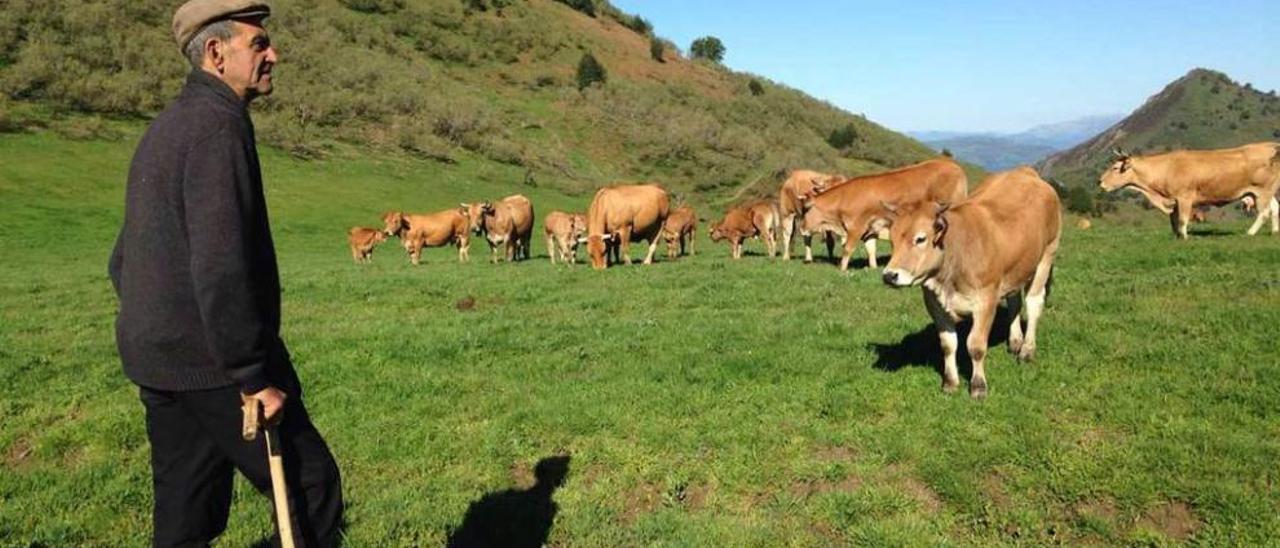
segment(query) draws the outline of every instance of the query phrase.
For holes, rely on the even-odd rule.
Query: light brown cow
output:
[[[791,260],[791,246],[794,232],[798,227],[804,241],[806,262],[813,262],[811,245],[812,233],[804,228],[801,222],[808,208],[808,200],[817,194],[845,180],[845,176],[822,173],[810,170],[796,170],[791,172],[779,191],[778,203],[781,217],[780,222],[783,251],[783,260]],[[826,232],[825,237],[829,258],[832,254],[834,240],[831,232]]]
[[[771,200],[764,199],[751,202],[730,208],[722,220],[712,225],[710,232],[710,241],[717,242],[727,239],[731,246],[733,259],[742,258],[743,241],[748,238],[759,238],[765,241],[769,258],[775,257],[777,249],[777,236],[781,215],[777,203]]]
[[[887,172],[850,179],[812,197],[803,222],[808,231],[827,230],[840,234],[844,238],[843,255],[840,266],[842,272],[847,270],[857,242],[861,241],[865,243],[870,268],[877,268],[876,239],[884,237],[891,221],[881,204],[893,203],[899,206],[925,202],[956,203],[967,196],[967,178],[959,165],[948,158],[938,158]]]
[[[673,260],[686,253],[686,247],[690,255],[696,255],[695,249],[697,222],[696,212],[690,207],[686,205],[677,208],[671,212],[664,224],[663,231],[663,237],[666,242],[668,258]]]
[[[631,185],[619,185],[602,188],[595,194],[587,215],[588,229],[586,241],[593,268],[600,270],[607,268],[607,254],[612,253],[616,263],[619,252],[627,265],[632,264],[629,252],[630,242],[634,240],[649,240],[649,247],[643,264],[651,264],[666,219],[669,214],[670,201],[667,192],[657,184],[635,184]]]
[[[384,233],[388,236],[394,235],[399,237],[413,264],[419,265],[422,247],[439,247],[453,243],[457,247],[459,262],[469,262],[469,251],[468,220],[462,209],[458,208],[427,214],[408,214],[398,211],[387,212],[382,216],[385,224]]]
[[[364,263],[371,263],[372,253],[377,244],[385,241],[387,236],[384,232],[377,229],[356,226],[350,229],[348,233],[348,241],[353,259],[357,264]]]
[[[1115,162],[1100,176],[1100,187],[1108,192],[1127,187],[1137,189],[1158,209],[1168,215],[1176,238],[1188,239],[1187,229],[1197,205],[1221,206],[1250,196],[1260,205],[1256,220],[1247,233],[1254,236],[1269,218],[1272,222],[1272,234],[1280,232],[1280,208],[1274,199],[1280,184],[1280,143],[1263,142],[1228,149],[1208,150],[1185,150],[1147,156],[1130,156],[1117,149]]]
[[[944,364],[943,391],[952,392],[959,386],[956,358],[958,347],[956,325],[964,315],[973,317],[973,326],[966,342],[973,363],[970,396],[982,398],[988,393],[984,367],[989,335],[999,301],[1006,299],[1011,322],[1008,349],[1024,362],[1034,358],[1038,325],[1061,234],[1060,202],[1054,189],[1029,168],[1024,167],[989,176],[968,199],[950,207],[929,202],[909,204],[895,209],[891,231],[893,254],[883,274],[884,283],[897,287],[922,285],[926,307],[933,319],[940,339]],[[1026,321],[1025,337],[1019,314],[1025,299]]]
[[[471,230],[477,235],[484,236],[491,248],[491,261],[496,264],[499,259],[498,253],[499,245],[505,248],[505,257],[508,262],[531,258],[530,246],[534,222],[534,214],[532,205],[528,198],[522,195],[511,195],[495,203],[487,201],[474,203],[465,203],[459,204],[466,212]]]
[[[548,252],[552,265],[556,264],[557,260],[571,264],[576,264],[576,251],[579,244],[579,239],[586,233],[586,219],[585,215],[574,213],[572,214],[560,211],[552,211],[546,217],[544,224],[544,230]]]

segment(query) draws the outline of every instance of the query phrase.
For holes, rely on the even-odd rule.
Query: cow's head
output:
[[[893,222],[890,231],[892,246],[892,257],[883,272],[883,280],[886,284],[897,287],[919,285],[936,273],[942,263],[944,250],[943,241],[948,229],[947,212],[949,205],[942,203],[924,202],[899,206],[883,204]]]
[[[723,227],[723,221],[711,225],[709,232],[709,237],[712,242],[720,242],[728,237],[728,232]]]
[[[469,219],[469,229],[476,234],[481,234],[484,226],[483,222],[485,215],[492,215],[495,211],[493,205],[487,201],[474,203],[460,203],[460,211]]]
[[[385,242],[388,236],[385,231],[375,231],[373,238],[374,243],[380,243]]]
[[[1256,198],[1252,195],[1247,195],[1242,198],[1241,204],[1241,208],[1243,212],[1252,214],[1252,213],[1256,212]]]
[[[586,216],[579,214],[574,214],[571,218],[571,241],[578,243],[587,232],[587,225]]]
[[[1133,166],[1133,157],[1116,147],[1113,151],[1113,162],[1100,176],[1100,186],[1105,191],[1110,192],[1138,182]]]
[[[613,234],[593,234],[586,237],[587,250],[590,257],[593,269],[598,270],[604,270],[607,266],[607,247],[612,240]]]
[[[403,213],[399,211],[389,211],[383,214],[384,228],[382,232],[384,238],[401,232],[405,225],[405,221]]]

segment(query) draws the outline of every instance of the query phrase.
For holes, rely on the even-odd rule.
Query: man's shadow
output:
[[[570,456],[565,455],[545,458],[538,462],[534,471],[536,483],[528,489],[509,489],[485,495],[470,505],[461,525],[450,533],[447,546],[452,548],[493,547],[541,547],[546,543],[557,512],[557,505],[552,499],[554,492],[563,484],[569,469]]]

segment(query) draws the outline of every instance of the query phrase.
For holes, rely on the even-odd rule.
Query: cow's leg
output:
[[[966,342],[971,359],[973,369],[970,382],[970,397],[981,399],[987,395],[988,387],[985,375],[985,359],[988,353],[987,346],[990,332],[998,305],[998,298],[993,295],[983,295],[980,299],[973,312],[973,321],[972,328]]]
[[[549,234],[546,237],[546,249],[552,265],[556,264],[556,256],[558,244],[555,237]]]
[[[696,256],[696,246],[697,234],[696,230],[692,230],[687,234],[688,249],[688,253],[692,256]],[[682,239],[682,243],[686,240]]]
[[[1272,232],[1275,233],[1280,228],[1279,223],[1275,218],[1275,198],[1268,199],[1264,196],[1259,196],[1256,200],[1257,204],[1266,204],[1265,207],[1261,205],[1257,206],[1257,215],[1255,221],[1246,234],[1252,236],[1257,234],[1268,219],[1272,219]]]
[[[835,242],[835,236],[833,232],[829,231],[825,233],[825,243],[828,253],[828,262],[834,262],[835,258],[834,254]]]
[[[1039,318],[1043,311],[1047,293],[1048,284],[1051,278],[1053,264],[1060,241],[1056,240],[1049,245],[1037,266],[1035,274],[1027,292],[1025,300],[1027,323],[1025,340],[1018,354],[1019,361],[1030,361],[1034,359]]]
[[[1273,198],[1271,201],[1271,230],[1272,234],[1280,233],[1280,198]]]
[[[937,295],[927,288],[923,288],[923,292],[926,308],[933,320],[935,328],[938,334],[943,360],[943,377],[942,390],[947,393],[953,393],[959,388],[959,382],[956,358],[958,347],[958,338],[955,322],[938,300]]]
[[[362,262],[362,254],[359,249],[353,246],[351,247],[351,251],[354,262],[358,264]]]
[[[410,244],[410,253],[411,263],[414,265],[420,265],[420,259],[422,246],[421,242],[414,242]]]
[[[1179,199],[1176,201],[1174,222],[1175,234],[1179,239],[1189,239],[1188,230],[1194,210],[1194,203],[1189,200]]]
[[[805,249],[805,263],[812,263],[813,259],[812,248],[812,232],[810,231],[802,230],[801,233]]]
[[[1009,352],[1016,355],[1020,352],[1024,342],[1022,325],[1020,314],[1023,303],[1022,291],[1016,291],[1009,296],[1006,300],[1007,311],[1009,320],[1009,334],[1007,347]]]
[[[643,264],[645,265],[649,265],[653,263],[653,259],[656,253],[657,248],[659,244],[659,238],[655,235],[648,240],[648,249]]]
[[[774,258],[777,254],[778,250],[778,231],[776,226],[770,228],[767,234],[768,253],[770,258]]]
[[[456,243],[458,250],[459,263],[465,263],[470,261],[469,253],[469,239],[465,238],[466,237],[457,239]]]
[[[782,260],[786,261],[791,259],[791,251],[792,239],[794,231],[794,225],[796,221],[796,215],[791,214],[782,216],[781,223]]]
[[[852,238],[846,238],[843,247],[843,255],[840,264],[840,272],[847,272],[849,263],[856,247],[857,240]]]
[[[632,234],[631,227],[624,227],[618,232],[619,242],[619,250],[622,255],[622,260],[626,265],[630,266],[632,263],[630,252],[630,241]]]
[[[873,237],[864,241],[864,247],[868,257],[869,268],[874,269],[878,269],[877,246],[877,239]]]

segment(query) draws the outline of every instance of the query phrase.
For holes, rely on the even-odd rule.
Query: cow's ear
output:
[[[884,201],[881,201],[880,204],[881,208],[886,212],[888,217],[891,218],[895,217],[898,213],[899,209],[896,203]]]
[[[949,227],[949,223],[945,215],[945,211],[941,211],[936,215],[933,226],[934,231],[933,244],[936,247],[942,247],[942,241]]]

